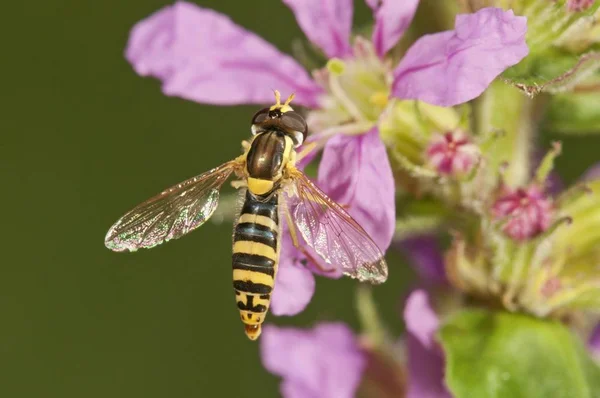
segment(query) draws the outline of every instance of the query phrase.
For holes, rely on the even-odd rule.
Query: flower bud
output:
[[[567,5],[567,9],[572,12],[580,12],[585,10],[592,6],[594,2],[594,0],[568,0]]]
[[[542,190],[537,185],[532,185],[527,188],[508,189],[497,199],[492,208],[493,216],[498,220],[506,220],[503,229],[505,234],[515,240],[520,241],[526,240],[536,236],[546,230],[551,224],[553,207],[551,201],[547,198]]]
[[[433,136],[426,151],[427,162],[440,174],[449,175],[466,174],[470,172],[476,164],[480,157],[480,150],[462,130],[447,131],[443,134],[437,134]]]

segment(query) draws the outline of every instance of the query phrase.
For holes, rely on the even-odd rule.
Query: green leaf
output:
[[[446,383],[456,398],[537,398],[585,398],[600,397],[600,369],[589,356],[581,342],[563,325],[557,322],[539,319],[520,314],[501,312],[494,313],[482,310],[464,310],[453,317],[441,329],[439,334],[446,356]]]
[[[593,93],[579,93],[559,94],[551,98],[548,107],[544,123],[547,131],[572,134],[595,134],[600,133],[600,106],[600,91]]]
[[[549,48],[543,51],[533,52],[518,64],[506,70],[502,75],[504,79],[523,91],[529,96],[533,96],[543,91],[550,92],[564,91],[570,89],[600,67],[600,53],[597,48],[582,55],[555,48]]]
[[[600,47],[597,42],[597,34],[594,29],[600,16],[600,3],[596,2],[582,12],[569,12],[566,0],[547,1],[541,0],[524,0],[522,1],[503,3],[505,9],[512,8],[517,15],[523,15],[527,17],[527,28],[526,41],[529,48],[529,54],[521,62],[505,71],[501,76],[506,80],[522,90],[528,95],[533,96],[543,91],[550,92],[564,91],[570,89],[600,65]]]

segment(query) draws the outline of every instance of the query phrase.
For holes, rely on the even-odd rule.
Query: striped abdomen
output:
[[[279,246],[279,230],[278,201],[277,194],[273,194],[271,198],[265,202],[260,201],[248,191],[238,222],[234,229],[233,244],[233,284],[242,321],[246,324],[246,333],[250,339],[255,340],[261,333],[261,325],[265,318],[269,306],[278,264]]]

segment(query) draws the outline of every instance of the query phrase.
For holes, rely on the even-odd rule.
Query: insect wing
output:
[[[220,188],[238,165],[234,160],[200,175],[187,180],[168,189],[139,205],[127,213],[114,224],[107,233],[105,240],[106,247],[114,251],[134,251],[140,248],[150,248],[169,240],[178,238],[197,228],[207,221],[216,209],[218,204]]]
[[[363,281],[368,281],[372,283],[383,283],[388,277],[387,265],[382,252],[360,225],[338,204],[330,198],[316,186],[299,170],[295,170],[292,175],[292,189],[286,191],[286,200],[294,226],[298,230],[307,244],[327,263],[340,268],[344,274]]]

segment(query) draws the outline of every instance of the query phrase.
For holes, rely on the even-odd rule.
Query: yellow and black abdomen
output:
[[[264,320],[269,307],[277,270],[279,251],[279,232],[278,199],[277,194],[273,194],[269,199],[263,202],[247,190],[245,202],[234,230],[233,243],[233,284],[236,296],[237,305],[240,311],[241,318],[246,326],[246,335],[254,341],[261,334],[261,325]]]

